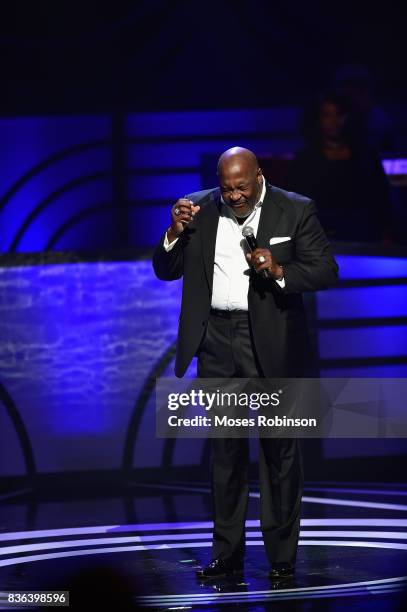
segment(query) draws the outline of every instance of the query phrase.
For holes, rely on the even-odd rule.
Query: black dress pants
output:
[[[303,487],[303,472],[298,439],[283,439],[259,438],[260,522],[266,553],[270,563],[284,562],[295,563],[299,536],[301,499]],[[213,556],[239,563],[243,562],[245,547],[245,523],[249,490],[248,480],[249,456],[249,440],[245,438],[213,438],[211,452],[211,476],[214,526],[213,541]],[[253,348],[248,313],[240,311],[212,311],[208,323],[206,334],[198,352],[198,376],[202,378],[255,378],[264,377]]]

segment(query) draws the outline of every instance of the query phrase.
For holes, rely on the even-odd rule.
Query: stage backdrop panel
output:
[[[149,376],[154,376],[157,366],[170,374],[177,326],[180,285],[179,281],[165,285],[154,277],[150,260],[130,262],[110,262],[28,266],[0,268],[1,315],[0,320],[1,441],[0,448],[0,475],[24,474],[26,467],[23,457],[29,445],[37,472],[51,472],[100,469],[120,469],[123,465],[127,437],[128,461],[133,464],[134,447],[137,441],[136,467],[161,465],[163,441],[155,439],[154,387],[148,387]]]
[[[132,247],[151,248],[168,225],[170,207],[174,201],[188,193],[217,185],[216,167],[218,156],[226,149],[238,145],[253,149],[259,157],[267,179],[279,186],[284,186],[290,161],[301,145],[300,128],[301,109],[293,107],[275,107],[234,110],[172,111],[128,113],[116,112],[111,115],[103,115],[0,118],[0,155],[2,171],[0,190],[0,253],[103,249]],[[392,187],[392,209],[388,214],[395,241],[405,243],[404,227],[406,219],[405,159],[386,159],[383,163]]]
[[[105,470],[207,465],[204,440],[163,440],[155,438],[155,405],[154,382],[156,377],[172,375],[180,301],[181,281],[166,283],[155,278],[150,259],[69,263],[60,255],[61,263],[0,267],[0,476],[40,472],[67,472],[79,470]],[[406,357],[402,350],[406,335],[405,284],[401,282],[407,268],[407,259],[346,255],[338,255],[343,283],[335,290],[317,293],[314,326],[322,376],[374,376],[407,376]],[[390,440],[365,440],[356,446],[344,441],[327,440],[323,442],[325,458],[360,455],[401,454],[401,445]],[[377,303],[383,304],[383,316],[378,318]],[[188,375],[194,372],[193,362]]]
[[[112,245],[112,233],[108,228],[114,226],[112,170],[111,118],[107,116],[80,116],[76,117],[44,117],[0,119],[0,157],[2,161],[2,181],[0,191],[0,252],[23,252],[77,248],[86,245],[88,249]],[[92,224],[90,220],[97,231],[89,231]]]

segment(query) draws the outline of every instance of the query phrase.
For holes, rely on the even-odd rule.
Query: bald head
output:
[[[251,150],[241,147],[234,147],[227,150],[219,157],[217,169],[218,176],[223,171],[227,169],[228,170],[234,167],[247,171],[257,172],[259,168],[257,157]]]
[[[234,147],[224,152],[219,158],[217,170],[223,201],[228,205],[239,222],[240,222],[250,215],[259,199],[263,185],[263,179],[256,155],[251,151],[242,147]]]

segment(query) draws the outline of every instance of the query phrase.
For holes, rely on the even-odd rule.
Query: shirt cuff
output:
[[[180,238],[177,238],[170,243],[169,244],[167,233],[166,231],[164,239],[164,243],[163,245],[166,252],[170,252]]]
[[[284,289],[285,287],[285,279],[283,278],[280,280],[276,280],[275,282],[279,285],[281,289]]]

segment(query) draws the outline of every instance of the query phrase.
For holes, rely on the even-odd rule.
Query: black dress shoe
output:
[[[210,564],[196,572],[197,576],[202,579],[217,578],[223,577],[228,575],[242,573],[243,571],[243,566],[240,564],[232,563],[231,561],[220,559],[222,558],[216,558],[210,562]]]
[[[294,574],[294,566],[289,563],[280,562],[282,563],[274,563],[270,569],[269,575],[270,579],[275,580],[279,580],[292,578]]]

